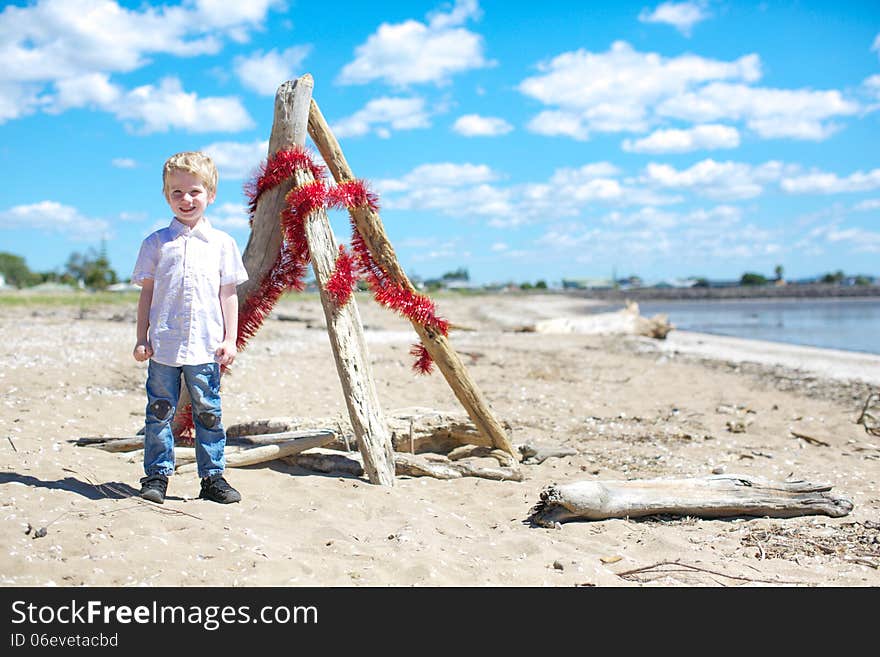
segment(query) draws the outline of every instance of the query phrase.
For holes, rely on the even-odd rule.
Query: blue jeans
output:
[[[225,468],[225,450],[226,436],[221,420],[221,405],[219,393],[220,379],[219,364],[215,362],[197,365],[169,366],[150,360],[146,388],[148,400],[146,410],[144,468],[146,475],[161,474],[168,476],[174,473],[174,439],[171,425],[180,396],[181,374],[190,394],[195,435],[195,449],[198,473],[201,478],[222,473]]]

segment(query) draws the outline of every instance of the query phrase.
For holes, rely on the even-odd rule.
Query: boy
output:
[[[141,498],[163,504],[169,477],[174,471],[174,441],[171,426],[180,394],[181,376],[190,393],[195,431],[197,468],[201,483],[200,498],[227,504],[240,501],[242,496],[224,480],[226,434],[221,422],[220,365],[231,365],[236,355],[238,308],[236,286],[248,279],[237,245],[229,235],[212,227],[204,216],[205,209],[215,200],[218,173],[210,157],[198,152],[181,152],[167,159],[163,171],[163,193],[174,215],[170,225],[151,234],[142,243],[131,281],[141,287],[137,316],[137,341],[133,354],[136,361],[150,360],[146,385],[147,399],[144,450],[144,476],[141,480]]]

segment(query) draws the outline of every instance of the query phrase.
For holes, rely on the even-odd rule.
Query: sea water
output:
[[[667,314],[670,322],[678,329],[745,338],[852,351],[880,354],[880,298],[823,298],[819,299],[782,299],[647,301],[639,303],[640,314],[649,317],[659,313]]]

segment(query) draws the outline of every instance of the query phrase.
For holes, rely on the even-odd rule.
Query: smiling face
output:
[[[177,219],[191,228],[202,218],[207,207],[214,201],[215,193],[208,191],[205,184],[198,175],[182,170],[173,170],[168,173],[166,180],[166,199]]]

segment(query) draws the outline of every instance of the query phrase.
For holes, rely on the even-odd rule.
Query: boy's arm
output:
[[[137,333],[136,344],[133,354],[136,361],[144,361],[148,359],[153,355],[153,351],[148,339],[149,317],[149,313],[152,300],[154,283],[153,279],[146,279],[142,281],[142,285],[138,303],[137,316]]]
[[[215,352],[218,362],[222,365],[230,365],[234,360],[237,353],[238,319],[238,300],[235,282],[220,286],[220,303],[224,326],[224,341]]]

